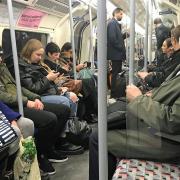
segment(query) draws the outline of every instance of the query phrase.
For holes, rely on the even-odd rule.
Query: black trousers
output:
[[[90,114],[93,113],[97,114],[97,88],[95,84],[96,83],[97,83],[95,79],[91,78],[87,78],[89,79],[82,79],[82,92],[81,92],[83,95],[83,102],[84,102],[86,107]]]
[[[99,170],[98,153],[98,134],[97,130],[94,130],[92,134],[91,135],[89,145],[89,180],[99,180]],[[116,167],[117,160],[116,159],[112,154],[108,153],[108,179],[111,180]]]
[[[116,81],[118,73],[120,73],[122,70],[122,61],[120,60],[111,60],[112,64],[112,73],[111,88],[111,98],[116,98],[116,93],[117,95],[116,90]]]
[[[60,135],[70,114],[70,110],[69,107],[65,106],[65,105],[48,103],[44,103],[44,110],[38,110],[25,107],[24,110],[24,116],[31,119],[34,123],[35,129],[35,138],[38,154],[45,154],[52,150],[52,148]],[[13,109],[17,111],[16,107]]]

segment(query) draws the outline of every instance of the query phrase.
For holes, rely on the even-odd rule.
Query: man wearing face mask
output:
[[[125,47],[124,40],[127,36],[127,32],[123,34],[121,30],[121,26],[118,22],[119,20],[120,22],[123,16],[123,11],[121,8],[117,8],[112,12],[113,17],[109,22],[107,26],[107,60],[111,60],[112,64],[112,71],[111,90],[111,98],[116,98],[116,80],[118,73],[120,73],[122,70],[122,60],[123,62],[126,58],[126,51]]]

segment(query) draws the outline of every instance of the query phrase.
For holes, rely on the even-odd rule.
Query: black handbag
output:
[[[92,131],[92,128],[88,125],[86,121],[79,121],[78,118],[72,118],[68,120],[66,124],[65,133],[66,131],[66,136],[69,142],[70,142],[77,145],[83,145],[81,146],[87,147],[89,143],[89,137]]]

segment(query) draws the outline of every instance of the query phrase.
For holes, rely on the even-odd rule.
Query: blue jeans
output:
[[[65,95],[61,96],[63,95],[55,95],[41,96],[42,103],[43,102],[50,103],[59,104],[63,104],[69,107],[70,107],[71,111],[71,116],[76,116],[77,108],[77,104],[71,101],[73,100],[70,100],[68,94],[67,97],[65,92]]]

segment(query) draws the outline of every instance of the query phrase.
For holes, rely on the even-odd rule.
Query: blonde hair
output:
[[[30,59],[33,52],[38,50],[42,48],[43,48],[43,46],[41,42],[39,40],[35,39],[31,39],[28,41],[27,42],[23,48],[21,52],[21,58],[22,58],[28,62],[29,63],[31,63],[31,60]]]
[[[42,44],[39,40],[35,39],[31,39],[28,41],[27,42],[21,52],[21,58],[22,58],[27,62],[30,64],[31,64],[31,60],[30,59],[33,52],[38,50],[42,48],[44,49]],[[43,67],[47,72],[51,72],[52,71],[49,67],[49,66],[44,63],[42,59],[39,63],[39,65]]]

